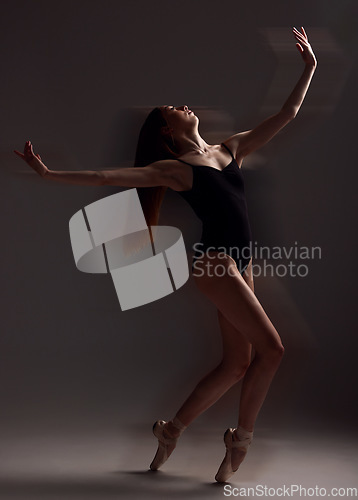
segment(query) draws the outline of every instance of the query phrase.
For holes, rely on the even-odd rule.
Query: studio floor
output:
[[[311,434],[297,430],[261,428],[257,429],[248,455],[238,471],[226,485],[215,483],[214,476],[224,455],[224,446],[221,435],[211,428],[190,428],[182,435],[175,451],[160,471],[149,471],[149,465],[156,450],[156,441],[150,430],[137,425],[122,432],[118,429],[76,429],[71,432],[67,429],[46,429],[30,432],[23,430],[19,432],[9,431],[1,437],[0,482],[0,496],[1,500],[63,499],[67,500],[121,498],[135,500],[165,498],[206,500],[242,496],[278,498],[286,496],[295,498],[308,497],[320,498],[317,488],[328,496],[333,496],[332,488],[358,488],[357,436],[344,429],[340,433],[318,428]],[[354,492],[343,495],[344,491],[340,490],[339,497],[358,496]]]

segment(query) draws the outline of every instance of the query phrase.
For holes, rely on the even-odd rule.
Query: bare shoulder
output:
[[[235,158],[240,168],[241,168],[243,160],[245,155],[242,153],[242,149],[240,147],[240,139],[245,136],[246,132],[241,132],[229,137],[223,141],[222,142],[231,152]]]
[[[252,129],[237,133],[228,138],[225,142],[228,146],[232,148],[232,151],[238,161],[254,151],[262,147],[277,135],[279,131],[289,123],[295,117],[295,113],[291,109],[283,108],[280,111],[268,117]]]

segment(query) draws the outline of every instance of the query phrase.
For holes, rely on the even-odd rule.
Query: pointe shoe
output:
[[[245,451],[246,455],[254,433],[246,430],[241,427],[236,428],[238,429],[233,429],[231,428],[227,429],[224,435],[224,441],[226,448],[226,453],[224,458],[215,477],[216,481],[220,482],[225,482],[237,471],[239,467],[234,470],[232,469],[231,456],[232,448],[236,448]],[[234,440],[233,437],[235,430],[238,430],[235,434],[239,436],[239,440]]]
[[[175,447],[178,439],[180,435],[186,427],[176,418],[172,419],[172,424],[181,431],[178,437],[174,438],[165,438],[163,434],[165,427],[166,421],[162,420],[156,421],[153,426],[153,434],[157,437],[158,441],[158,448],[155,456],[150,466],[150,470],[158,470],[167,460],[174,449],[169,453],[168,448],[174,446]]]

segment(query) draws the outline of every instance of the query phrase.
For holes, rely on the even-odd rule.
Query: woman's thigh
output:
[[[233,325],[219,309],[217,309],[218,318],[223,344],[223,359],[226,359],[238,366],[244,366],[250,363],[253,352],[251,344],[238,328]],[[244,280],[253,292],[254,290],[252,267],[252,257],[248,266],[242,275]],[[235,265],[236,265],[235,261],[229,256]]]
[[[247,339],[226,317],[218,308],[217,310],[218,320],[222,339],[223,353],[223,357],[222,361],[226,366],[241,367],[248,367],[251,360],[252,348],[251,344]]]
[[[254,292],[254,282],[253,278],[252,261],[252,257],[247,267],[242,276],[244,280],[253,292]]]
[[[199,290],[211,300],[235,330],[241,334],[243,338],[254,347],[255,351],[259,353],[271,348],[275,349],[282,346],[280,337],[254,293],[250,286],[240,274],[233,259],[229,256],[222,253],[220,254],[210,252],[204,255],[196,264],[196,269],[193,278]]]

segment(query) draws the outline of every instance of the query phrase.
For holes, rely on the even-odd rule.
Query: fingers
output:
[[[298,38],[302,40],[306,40],[305,36],[297,30],[294,27],[293,32],[296,38]]]
[[[31,160],[35,157],[42,161],[40,155],[38,154],[35,155],[33,151],[33,147],[31,141],[26,141],[24,148],[24,153],[22,153],[16,150],[13,152],[26,161],[30,161]]]
[[[26,161],[28,162],[35,158],[35,154],[34,154],[32,145],[31,141],[27,141],[25,144],[24,151],[24,156]]]
[[[294,27],[293,26],[293,30],[297,32],[297,33],[301,35],[303,34],[306,38],[307,36],[303,27],[301,27],[301,29],[302,33]]]
[[[308,38],[306,33],[303,27],[301,27],[302,34],[300,31],[299,31],[294,27],[293,26],[293,31],[295,35],[299,36],[302,40],[304,40],[308,42]]]
[[[300,42],[302,48],[305,47],[309,47],[309,43],[307,38],[302,34],[297,31],[298,30],[293,29],[293,33],[297,41]]]
[[[27,162],[32,160],[35,156],[39,158],[41,161],[41,158],[37,155],[34,154],[32,145],[30,141],[26,141],[24,148],[24,152],[22,153],[16,150],[14,150],[14,153],[18,155],[20,157]]]
[[[34,155],[33,150],[33,149],[32,145],[30,141],[27,141],[25,144],[25,149],[26,153],[32,156]]]
[[[16,150],[14,150],[14,153],[18,155],[19,156],[24,159],[24,154]]]

